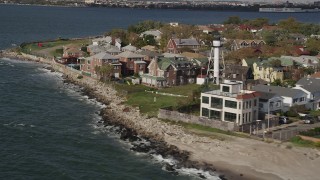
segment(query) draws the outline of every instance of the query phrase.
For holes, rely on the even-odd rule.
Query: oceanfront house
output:
[[[182,85],[191,83],[195,83],[197,68],[190,61],[182,60],[175,58],[167,58],[161,57],[163,58],[157,58],[152,60],[148,67],[148,69],[149,73],[141,75],[143,84],[156,87],[160,87],[173,86]]]
[[[104,36],[106,37],[97,38],[92,40],[92,45],[97,45],[102,46],[111,45],[115,46],[119,49],[121,48],[121,44],[122,42],[120,38],[116,38],[109,36]]]
[[[140,54],[134,53],[130,51],[126,51],[121,53],[116,56],[117,57],[119,58],[122,65],[122,72],[124,76],[130,76],[136,74],[142,74],[146,72],[146,61],[145,63],[144,58],[145,56]]]
[[[138,48],[130,44],[129,45],[122,47],[121,50],[123,52],[127,51],[131,52],[135,52],[139,49]]]
[[[121,68],[122,64],[119,62],[119,58],[107,53],[103,52],[97,54],[84,59],[84,60],[81,65],[80,70],[81,70],[83,74],[96,78],[100,78],[99,72],[96,72],[96,66],[102,66],[108,64],[112,66],[113,66],[112,75],[113,77],[118,78],[120,77],[121,73]]]
[[[273,93],[283,98],[283,105],[282,112],[286,112],[287,111],[294,105],[306,105],[308,102],[307,93],[299,89],[294,89],[277,86],[259,85],[257,85],[252,88],[255,91],[269,93]]]
[[[212,91],[201,93],[201,104],[200,113],[201,117],[206,117],[213,120],[222,121],[226,121],[235,123],[238,125],[249,124],[256,121],[258,119],[259,101],[260,94],[255,91],[242,90],[242,83],[228,81],[220,84],[220,89]]]
[[[233,40],[231,46],[231,50],[234,51],[238,50],[242,48],[259,48],[264,45],[267,44],[262,40],[247,40],[235,39],[237,40]]]
[[[253,63],[253,75],[255,80],[260,79],[271,83],[278,79],[279,80],[282,82],[284,80],[284,76],[283,67],[279,64],[273,63],[273,61],[265,60],[261,60],[261,59]]]
[[[80,62],[80,60],[78,60],[84,56],[84,52],[81,49],[81,47],[72,45],[65,45],[67,46],[63,46],[63,50],[62,61],[63,64],[79,64]]]
[[[307,108],[309,108],[313,110],[315,110],[319,108],[320,92],[320,78],[304,77],[297,82],[295,87],[292,89],[297,89],[301,90],[307,94],[307,98],[309,101]]]
[[[110,45],[106,47],[106,52],[110,54],[115,56],[116,55],[120,54],[122,51],[119,51],[121,50],[117,47],[112,45]]]
[[[267,114],[274,114],[282,112],[283,106],[283,98],[280,96],[274,93],[264,92],[260,92],[259,103],[259,119],[264,120]]]
[[[191,51],[198,52],[200,46],[199,42],[195,39],[184,39],[178,38],[180,39],[170,39],[167,45],[167,52],[172,53],[181,53],[185,51]]]

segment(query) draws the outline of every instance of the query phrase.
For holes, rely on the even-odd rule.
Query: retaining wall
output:
[[[216,128],[227,131],[237,131],[240,129],[239,128],[235,123],[229,122],[225,122],[218,120],[210,119],[202,117],[186,114],[175,111],[172,111],[163,109],[159,109],[159,111],[158,118],[172,120],[172,121],[190,123],[197,124],[211,127]]]

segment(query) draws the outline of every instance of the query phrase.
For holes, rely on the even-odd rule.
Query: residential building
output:
[[[255,80],[260,79],[271,83],[278,79],[281,81],[283,81],[284,77],[283,68],[281,65],[274,65],[270,62],[272,61],[264,60],[259,60],[258,62],[254,62],[253,65],[253,75]]]
[[[181,51],[185,49],[188,50],[194,50],[192,51],[197,52],[200,47],[200,46],[199,42],[195,39],[170,39],[167,45],[167,52],[172,53],[178,53],[183,52]]]
[[[87,52],[92,56],[99,53],[104,52],[107,50],[103,47],[98,45],[92,45],[94,44],[87,46]]]
[[[139,49],[138,48],[130,44],[128,45],[124,47],[123,46],[121,50],[124,52],[126,51],[135,52]]]
[[[252,88],[254,91],[272,93],[277,94],[283,98],[283,107],[282,111],[285,112],[289,110],[289,108],[293,106],[294,105],[306,105],[308,101],[307,95],[308,94],[302,91],[303,90],[287,88],[278,86],[259,85],[257,85]]]
[[[236,39],[235,41],[234,39],[231,45],[231,50],[234,51],[238,50],[238,49],[251,47],[252,48],[259,48],[264,45],[267,44],[262,40],[246,40]]]
[[[119,58],[104,52],[102,52],[97,54],[84,59],[84,60],[81,65],[80,70],[86,75],[88,75],[95,78],[100,78],[98,73],[95,71],[95,67],[98,66],[102,66],[106,64],[109,64],[113,66],[112,76],[116,77],[114,78],[119,78],[121,74],[121,68],[122,64],[119,62]]]
[[[122,65],[122,71],[123,75],[127,76],[130,75],[134,75],[135,73],[140,74],[144,73],[146,69],[146,63],[147,62],[143,61],[144,57],[144,55],[137,54],[130,51],[126,51],[121,53],[116,56],[117,57],[119,58]]]
[[[152,60],[148,67],[148,69],[149,73],[147,74],[141,75],[142,79],[142,83],[148,85],[158,87],[172,86],[181,85],[192,83],[195,83],[196,76],[196,72],[197,70],[190,61],[182,60],[175,58],[166,58],[162,57],[164,58],[157,58]]]
[[[200,113],[202,117],[206,117],[214,120],[223,121],[227,121],[235,123],[238,125],[248,124],[256,121],[258,118],[259,93],[254,91],[242,90],[242,84],[235,82],[225,82],[220,84],[220,89],[212,91],[201,93],[201,106]]]
[[[76,46],[72,45],[65,45],[67,46],[63,46],[63,51],[62,62],[65,64],[78,64],[80,63],[79,58],[83,57],[85,52],[81,51],[81,47]]]
[[[198,59],[207,58],[207,57],[201,54],[197,53],[188,52],[184,52],[180,54],[185,57],[189,60],[194,59]]]
[[[280,96],[274,93],[264,92],[260,92],[259,103],[259,119],[264,120],[265,115],[268,114],[275,114],[281,112],[283,108],[283,98]]]
[[[308,104],[306,107],[312,109],[312,110],[317,109],[318,100],[320,99],[320,78],[319,78],[306,77],[302,78],[297,82],[295,87],[293,88],[301,90],[307,94]]]
[[[302,67],[311,68],[315,68],[315,69],[319,67],[319,58],[315,56],[312,56],[302,55],[297,57],[293,56],[281,56],[281,58],[285,59],[289,59],[293,61],[298,65]]]
[[[249,67],[237,65],[231,64],[226,64],[224,69],[222,73],[222,78],[226,80],[237,81],[241,81],[245,83],[248,79],[253,79],[252,69]]]

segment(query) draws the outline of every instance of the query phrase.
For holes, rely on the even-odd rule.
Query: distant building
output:
[[[251,47],[252,48],[258,48],[266,44],[263,40],[246,40],[236,39],[238,40],[233,40],[232,44],[231,45],[231,50],[234,51],[238,50],[238,49]]]
[[[135,73],[139,74],[143,74],[146,70],[146,62],[142,59],[144,59],[144,55],[137,54],[130,51],[126,51],[117,55],[116,57],[120,58],[120,61],[122,65],[122,72],[124,76],[134,75]]]
[[[200,47],[200,46],[199,42],[195,39],[170,39],[167,45],[167,52],[172,53],[180,53],[184,49],[192,50],[196,52]]]
[[[258,118],[259,93],[254,91],[241,90],[243,84],[234,82],[226,82],[220,84],[220,89],[212,91],[201,93],[201,117],[206,117],[215,120],[222,121],[226,121],[233,122],[239,125],[248,124],[256,121]]]

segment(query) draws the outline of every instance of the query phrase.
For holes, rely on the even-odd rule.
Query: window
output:
[[[226,121],[235,122],[236,120],[236,114],[227,112],[225,112],[224,115],[224,120]]]
[[[221,115],[220,111],[210,110],[210,118],[216,119],[219,120],[221,119],[220,115]]]
[[[225,107],[233,108],[237,108],[237,102],[233,101],[225,100]]]
[[[209,104],[209,97],[203,96],[202,97],[202,103]]]
[[[258,100],[254,99],[254,107],[258,106],[257,105],[257,101]]]
[[[205,117],[209,117],[209,110],[206,108],[202,108],[202,116]]]
[[[87,60],[87,64],[90,64],[91,63],[90,60]]]
[[[228,86],[223,86],[222,89],[223,92],[230,92],[230,87]]]
[[[251,108],[251,99],[249,102],[249,108]]]
[[[300,102],[304,101],[304,99],[306,98],[302,97],[300,98]]]
[[[211,97],[211,107],[214,108],[222,108],[222,99],[221,98]]]

